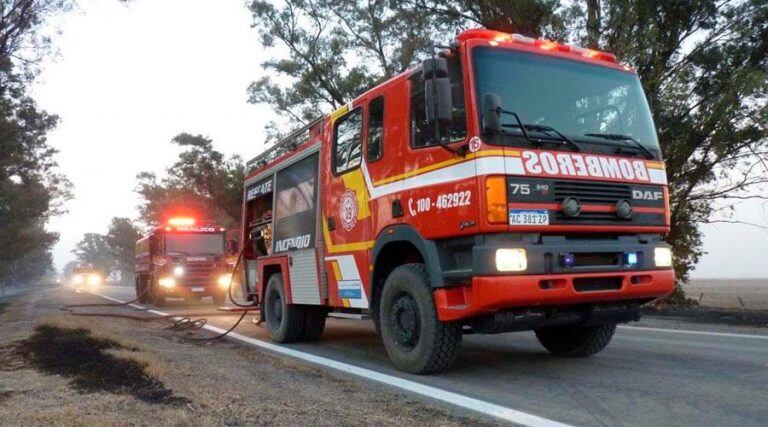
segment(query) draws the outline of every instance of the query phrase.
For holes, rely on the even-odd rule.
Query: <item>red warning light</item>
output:
[[[194,218],[182,217],[173,217],[168,220],[168,224],[176,226],[190,226],[195,224],[195,222]]]

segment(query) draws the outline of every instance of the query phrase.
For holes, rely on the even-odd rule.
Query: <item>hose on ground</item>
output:
[[[138,302],[148,293],[148,288],[144,288],[136,298],[130,301],[119,303],[71,304],[62,306],[61,309],[66,311],[75,316],[90,317],[103,317],[122,318],[137,321],[150,322],[148,321],[168,320],[172,323],[169,329],[177,331],[190,331],[199,330],[206,326],[208,322],[207,318],[192,318],[193,314],[188,315],[183,313],[149,316],[138,316],[122,313],[110,313],[78,312],[71,309],[75,308],[94,307],[125,307]],[[234,330],[243,320],[249,311],[253,311],[259,309],[253,304],[241,304],[236,301],[232,294],[232,290],[234,282],[234,278],[244,256],[246,246],[244,244],[230,275],[230,282],[227,290],[228,298],[235,306],[243,308],[250,308],[253,310],[244,310],[236,322],[227,330],[213,337],[184,337],[192,341],[212,341],[220,339],[226,336]],[[140,307],[139,310],[149,310],[145,307]],[[220,315],[226,315],[225,312]]]

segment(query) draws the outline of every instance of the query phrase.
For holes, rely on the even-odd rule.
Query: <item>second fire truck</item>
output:
[[[135,253],[136,259],[136,277],[135,281],[136,293],[141,302],[151,302],[158,306],[165,306],[167,298],[183,298],[190,301],[199,301],[204,297],[211,297],[215,305],[225,304],[228,289],[231,281],[231,266],[226,255],[233,251],[233,242],[226,240],[226,229],[210,222],[200,222],[192,218],[170,218],[167,224],[154,228],[148,235],[137,241]]]
[[[641,305],[671,293],[674,285],[671,250],[663,239],[670,225],[666,175],[650,110],[637,74],[608,53],[482,29],[464,31],[446,51],[364,93],[335,112],[308,125],[250,162],[244,190],[243,241],[250,242],[244,255],[246,270],[245,292],[260,303],[273,341],[282,342],[318,340],[330,311],[371,315],[381,335],[387,353],[397,368],[412,373],[438,372],[453,364],[463,334],[533,330],[545,349],[560,356],[585,357],[600,351],[609,343],[617,324],[639,319]]]

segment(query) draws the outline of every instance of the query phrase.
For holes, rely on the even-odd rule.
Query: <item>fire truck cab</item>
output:
[[[442,53],[362,94],[338,110],[309,124],[249,162],[244,188],[243,235],[246,276],[244,292],[260,302],[272,339],[279,342],[318,340],[329,311],[370,314],[396,368],[413,373],[438,372],[453,364],[463,333],[496,333],[533,330],[545,348],[559,356],[584,357],[600,351],[611,340],[616,324],[639,319],[641,305],[671,293],[674,285],[670,247],[662,240],[670,225],[666,176],[650,110],[636,72],[618,63],[612,54],[482,29],[465,31]]]
[[[71,276],[71,282],[74,286],[87,288],[92,291],[96,290],[104,284],[104,275],[91,263],[81,263],[73,268]]]
[[[231,280],[231,268],[227,260],[227,252],[226,228],[207,222],[199,223],[192,218],[171,218],[166,225],[154,228],[148,235],[137,241],[135,253],[136,258],[135,279],[136,294],[142,303],[151,302],[158,306],[164,306],[167,298],[182,298],[192,301],[199,301],[204,297],[211,297],[215,305],[224,305]]]

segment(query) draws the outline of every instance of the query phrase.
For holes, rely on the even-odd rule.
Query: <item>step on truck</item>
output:
[[[670,294],[674,286],[671,249],[663,240],[671,225],[666,175],[651,113],[636,71],[619,63],[613,54],[478,28],[461,33],[452,44],[420,65],[372,88],[338,110],[299,129],[248,163],[243,206],[244,292],[261,305],[272,340],[279,342],[318,340],[330,311],[371,316],[394,366],[409,373],[428,373],[444,370],[454,362],[463,333],[491,334],[532,330],[549,353],[579,358],[599,352],[609,343],[617,324],[639,320],[641,305]]]
[[[135,251],[136,262],[135,269],[135,285],[137,298],[143,303],[152,303],[158,306],[166,306],[166,298],[182,298],[190,302],[201,301],[203,297],[211,297],[215,305],[221,305],[225,303],[232,276],[232,263],[228,256],[235,248],[236,243],[227,238],[227,229],[207,221],[199,221],[189,217],[174,217],[167,220],[166,224],[156,227],[147,235],[137,241]]]

